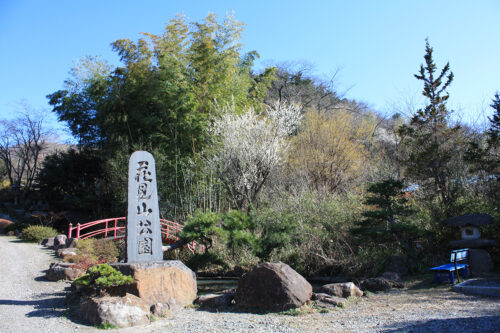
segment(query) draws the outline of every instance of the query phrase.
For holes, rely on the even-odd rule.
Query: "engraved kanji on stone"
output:
[[[147,202],[143,201],[144,202],[140,202],[137,206],[137,215],[143,215],[147,216],[151,214],[153,211],[150,207],[149,209]]]
[[[138,199],[150,199],[152,194],[148,193],[148,184],[146,183],[140,183],[138,187]]]
[[[145,220],[139,220],[138,229],[139,227],[139,234],[141,235],[148,234],[152,234],[151,223],[151,221],[147,220],[143,219]]]
[[[149,162],[147,161],[140,161],[138,162],[139,166],[136,173],[135,180],[138,182],[145,181],[152,182],[153,179],[151,177],[152,173],[148,170],[149,166]]]
[[[152,254],[152,238],[143,238],[138,241],[138,254]]]
[[[153,157],[150,153],[143,151],[137,151],[132,154],[129,164],[128,203],[127,228],[127,262],[140,262],[159,261],[163,260],[161,231],[158,202],[155,162]]]

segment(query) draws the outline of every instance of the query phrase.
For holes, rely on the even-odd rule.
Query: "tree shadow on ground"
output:
[[[17,238],[18,239],[9,240],[10,243],[14,243],[19,244],[19,243],[32,244],[37,244],[35,243],[34,242],[21,239]]]
[[[0,299],[0,305],[29,306],[33,306],[35,310],[27,313],[26,316],[29,317],[38,317],[47,318],[60,317],[66,314],[67,308],[65,300],[66,292],[61,292],[59,293],[44,293],[36,295],[33,299],[27,300],[12,300]]]
[[[434,282],[434,277],[432,273],[423,274],[411,277],[411,278],[406,280],[405,282],[408,291],[413,292],[419,292],[450,291],[453,286],[449,283],[444,283],[446,282],[438,283]],[[460,279],[463,281],[463,278]]]
[[[422,333],[433,332],[498,332],[500,325],[500,315],[495,314],[478,317],[453,318],[445,319],[437,319],[425,321],[416,321],[400,327],[381,330],[381,332],[391,333],[402,332]]]

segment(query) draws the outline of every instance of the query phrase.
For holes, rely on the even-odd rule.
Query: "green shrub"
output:
[[[131,276],[123,274],[109,265],[107,264],[101,264],[90,267],[87,271],[88,273],[72,282],[73,286],[83,286],[99,288],[112,287],[130,284],[134,282],[134,280]]]
[[[97,239],[87,238],[89,239],[79,240],[77,243],[76,256],[70,256],[64,260],[78,264],[79,268],[86,269],[96,264],[103,263],[116,262],[119,255],[119,249],[113,240]]]
[[[40,243],[43,239],[57,236],[58,234],[57,230],[54,229],[49,227],[32,225],[22,229],[22,239],[26,240],[27,241]]]
[[[287,248],[297,234],[299,226],[297,215],[289,212],[288,211],[278,212],[271,209],[263,209],[262,211],[255,212],[251,215],[252,223],[254,223],[259,234],[257,238],[257,243],[255,247],[255,254],[263,261],[267,261],[271,258],[272,252]]]
[[[194,271],[199,271],[208,268],[221,268],[225,270],[229,269],[229,267],[225,261],[221,259],[218,254],[206,252],[201,254],[194,254],[185,264]]]
[[[255,246],[256,239],[252,232],[254,228],[249,217],[245,214],[237,210],[231,210],[223,215],[223,225],[222,223],[223,234],[226,239],[226,243],[227,247],[231,250],[232,259],[235,260],[236,254],[236,249],[238,249],[245,245]]]
[[[119,251],[116,245],[113,240],[99,239],[95,239],[89,238],[84,240],[80,240],[77,244],[77,255],[90,258],[97,261],[112,262],[116,262],[119,255]]]
[[[219,214],[211,212],[196,211],[194,215],[189,217],[187,222],[182,231],[180,232],[179,237],[188,243],[194,240],[204,245],[207,252],[213,245],[213,240],[216,236],[221,234],[221,229],[217,225],[220,220]]]

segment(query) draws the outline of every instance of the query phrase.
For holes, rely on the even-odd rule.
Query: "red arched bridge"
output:
[[[94,221],[82,224],[78,223],[75,227],[70,222],[68,233],[68,238],[85,239],[102,235],[106,238],[117,239],[125,239],[126,223],[126,217],[119,217],[117,218],[111,218]],[[178,223],[163,219],[160,219],[162,238],[162,242],[169,244],[173,243],[179,240],[178,233],[182,230],[184,226]],[[187,244],[188,249],[192,252],[204,252],[204,246],[194,241]]]

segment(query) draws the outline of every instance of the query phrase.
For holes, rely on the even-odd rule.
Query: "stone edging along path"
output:
[[[355,301],[343,308],[325,313],[318,313],[290,316],[279,314],[258,314],[227,312],[211,312],[192,309],[182,309],[166,318],[162,318],[146,326],[118,330],[122,332],[297,332],[329,332],[333,331],[354,332],[394,332],[399,331],[426,332],[430,331],[451,332],[497,332],[500,325],[500,299],[486,298],[464,295],[448,291],[433,291],[413,292],[396,290],[389,293],[382,293]],[[20,242],[17,238],[0,235],[0,332],[103,332],[93,327],[73,322],[67,318],[67,309],[64,303],[64,289],[68,284],[64,282],[50,282],[45,280],[44,273],[50,263],[57,260],[53,255],[53,251],[39,245]]]

